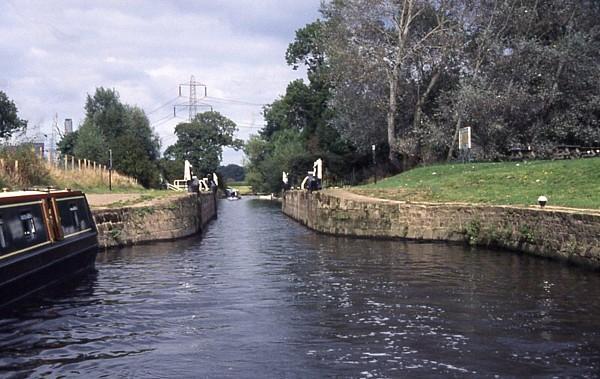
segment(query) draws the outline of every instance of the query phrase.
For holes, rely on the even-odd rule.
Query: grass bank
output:
[[[369,196],[396,200],[413,201],[484,203],[492,204],[525,206],[537,204],[537,199],[541,194],[549,198],[548,206],[557,206],[592,209],[600,209],[600,158],[573,160],[453,164],[444,164],[417,168],[380,181],[376,184],[371,184],[351,188],[352,192]]]
[[[250,186],[245,182],[230,182],[226,184],[226,187],[228,187],[236,189],[240,195],[248,195],[253,193],[251,186]]]
[[[82,190],[88,193],[105,193],[110,192],[108,180],[108,172],[104,171],[88,169],[82,170],[69,170],[65,171],[47,163],[46,168],[49,174],[51,184],[56,187],[61,188],[69,188]],[[138,192],[144,191],[144,187],[131,181],[132,180],[113,171],[111,179],[113,192]]]

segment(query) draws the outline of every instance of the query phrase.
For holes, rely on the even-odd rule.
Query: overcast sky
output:
[[[61,128],[65,118],[72,118],[75,127],[83,121],[85,97],[100,86],[113,88],[119,92],[122,102],[143,107],[160,138],[164,148],[175,142],[173,127],[188,116],[187,110],[181,107],[177,112],[178,119],[173,119],[173,104],[188,103],[188,87],[183,88],[183,97],[178,99],[178,84],[189,82],[191,76],[208,87],[208,99],[200,99],[239,124],[238,137],[245,139],[263,124],[260,104],[269,103],[282,94],[290,81],[304,76],[304,72],[294,71],[285,62],[285,50],[294,37],[294,31],[317,18],[320,0],[270,0],[122,1],[0,0],[0,88],[16,103],[21,117],[29,121],[29,136],[42,142],[46,133],[48,143],[54,117],[57,113]],[[242,153],[226,150],[223,163],[242,163]],[[198,88],[198,97],[204,92]]]

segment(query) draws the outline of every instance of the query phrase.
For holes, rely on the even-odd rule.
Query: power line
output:
[[[180,97],[178,96],[177,96],[173,98],[161,105],[151,111],[146,113],[146,115],[149,115],[154,113],[170,104],[174,101],[178,99]]]
[[[156,127],[164,124],[167,123],[167,122],[177,118],[178,117],[173,117],[169,116],[168,118],[164,120],[153,124],[152,127]]]
[[[258,106],[265,106],[269,104],[260,103],[257,103],[241,100],[225,98],[214,97],[212,96],[208,96],[207,99],[224,102],[227,102],[241,105]]]
[[[197,87],[204,87],[204,94],[202,98],[207,98],[207,87],[206,85],[196,81],[193,75],[192,75],[189,83],[183,83],[179,85],[179,96],[182,96],[182,87],[189,86],[189,103],[185,104],[174,104],[173,109],[174,117],[176,117],[176,113],[177,107],[184,107],[188,108],[189,114],[189,121],[191,122],[194,118],[198,112],[198,106],[206,106],[210,107],[212,112],[212,108],[211,104],[201,103],[198,100],[197,91]]]
[[[169,118],[173,118],[174,117],[170,114],[167,115],[152,122],[152,126],[153,125],[165,119]]]

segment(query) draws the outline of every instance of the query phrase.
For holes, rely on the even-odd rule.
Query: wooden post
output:
[[[94,173],[96,170],[96,163],[94,160],[93,165]]]
[[[19,167],[18,160],[15,160],[14,166],[15,170],[15,173],[19,173],[18,172]]]
[[[68,167],[68,159],[66,155],[64,157],[64,170],[67,171]]]
[[[78,159],[78,168],[80,172],[81,170],[81,159]]]
[[[75,160],[74,156],[71,156],[71,166],[72,170],[75,170]]]

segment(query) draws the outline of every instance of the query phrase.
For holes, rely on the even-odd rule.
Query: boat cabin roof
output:
[[[67,189],[65,190],[30,190],[14,191],[0,192],[0,203],[12,203],[24,201],[33,201],[44,198],[53,197],[59,198],[71,196],[80,196],[84,194],[80,191],[72,191]]]

